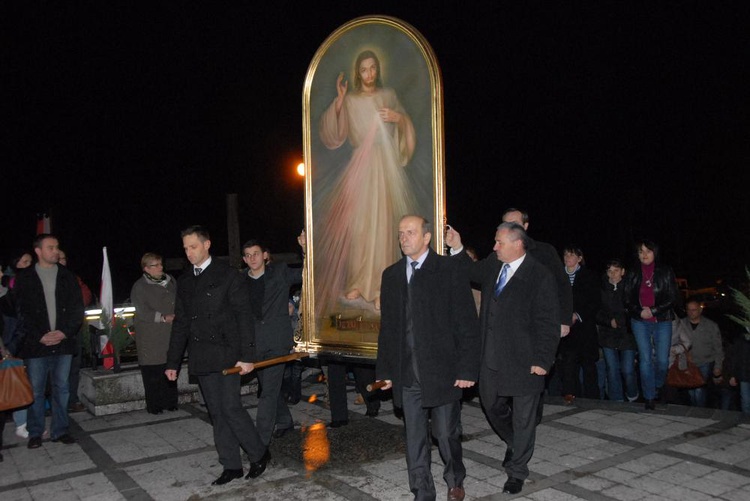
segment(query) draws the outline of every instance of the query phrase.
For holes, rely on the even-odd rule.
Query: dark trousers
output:
[[[346,392],[346,382],[347,366],[345,363],[333,362],[328,362],[328,375],[329,397],[332,421],[348,421],[348,410]],[[362,394],[366,404],[368,411],[378,411],[380,407],[380,402],[378,391],[368,392],[365,387],[375,381],[375,373],[374,366],[364,365],[352,365],[351,368],[355,378],[355,386],[358,393]]]
[[[443,476],[448,488],[462,486],[466,473],[462,458],[462,450],[459,427],[460,417],[460,400],[436,407],[428,408],[422,407],[421,386],[415,382],[411,386],[402,388],[402,397],[407,447],[406,456],[410,489],[416,500],[435,500],[436,492],[431,470],[431,447],[430,430],[437,441],[440,454],[445,466]]]
[[[286,363],[281,390],[282,394],[286,399],[288,403],[294,405],[298,403],[301,398],[301,376],[304,369],[304,365],[298,361]]]
[[[586,398],[598,399],[600,398],[596,360],[590,359],[582,355],[578,349],[570,348],[565,350],[561,349],[558,358],[559,369],[562,382],[562,395],[573,395]],[[579,374],[583,371],[583,388],[581,389]]]
[[[265,447],[270,443],[275,427],[282,429],[292,428],[294,423],[285,398],[281,391],[281,386],[284,378],[285,364],[277,364],[258,371],[257,375],[262,391],[259,399],[256,420],[257,431]],[[269,355],[267,358],[283,355],[288,353]]]
[[[178,403],[178,389],[176,381],[170,381],[165,377],[166,364],[155,365],[139,366],[141,371],[145,394],[146,408],[149,413],[155,413],[163,411],[165,409],[173,409],[177,407]]]
[[[259,461],[264,454],[266,449],[261,440],[249,414],[242,406],[240,395],[240,376],[236,374],[224,376],[219,372],[198,376],[199,383],[212,421],[216,448],[219,455],[219,461],[225,469],[242,469],[240,447],[244,449],[251,461]]]
[[[491,425],[501,438],[513,452],[510,459],[505,466],[506,473],[511,477],[525,480],[529,474],[528,463],[533,455],[537,422],[537,413],[541,408],[541,392],[530,395],[516,396],[495,396],[493,401],[483,402],[485,413]]]

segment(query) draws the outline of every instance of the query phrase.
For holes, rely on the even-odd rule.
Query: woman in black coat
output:
[[[559,347],[560,374],[562,382],[562,391],[566,403],[571,403],[577,394],[587,398],[597,399],[600,397],[596,364],[599,358],[599,348],[596,325],[596,314],[599,309],[600,298],[598,277],[584,265],[584,258],[580,247],[569,246],[564,249],[563,258],[565,270],[569,277],[572,289],[574,310],[569,336],[562,338]],[[583,370],[583,387],[581,392],[579,381],[579,372]]]

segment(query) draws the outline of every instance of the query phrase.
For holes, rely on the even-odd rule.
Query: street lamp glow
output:
[[[299,163],[296,168],[296,170],[299,176],[305,176],[305,164],[303,163]]]

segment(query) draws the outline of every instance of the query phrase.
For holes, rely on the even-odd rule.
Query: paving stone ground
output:
[[[87,413],[71,414],[71,432],[79,441],[74,446],[45,441],[40,449],[30,450],[15,436],[12,424],[6,425],[3,453],[6,461],[0,464],[0,501],[31,500],[284,500],[410,500],[404,455],[403,426],[390,401],[384,402],[378,418],[364,417],[365,407],[355,405],[353,387],[349,387],[350,426],[326,430],[331,459],[316,471],[305,469],[305,451],[322,445],[305,443],[310,424],[331,420],[325,399],[325,386],[309,376],[302,387],[305,398],[318,397],[312,402],[303,401],[291,408],[297,428],[271,444],[273,458],[267,471],[258,480],[237,480],[216,488],[209,485],[221,472],[213,444],[212,430],[205,409],[198,404],[182,405],[178,411],[155,416],[139,411],[97,418]],[[640,405],[578,399],[569,407],[558,398],[548,397],[543,422],[538,428],[536,449],[530,465],[531,474],[521,493],[515,497],[501,493],[506,477],[501,464],[506,448],[488,425],[476,400],[464,403],[462,413],[467,500],[493,500],[516,499],[543,501],[711,500],[750,501],[750,418],[739,413],[665,405],[650,413]],[[442,464],[437,449],[433,448],[433,472],[440,500],[447,497],[442,477]],[[242,399],[250,414],[255,417],[257,398],[253,395]]]

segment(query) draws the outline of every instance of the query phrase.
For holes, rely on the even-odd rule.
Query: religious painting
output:
[[[376,356],[380,317],[380,283],[383,270],[401,258],[398,237],[398,221],[406,214],[423,215],[437,228],[442,228],[444,218],[442,110],[442,83],[437,61],[427,41],[409,24],[391,17],[378,16],[358,18],[343,25],[327,38],[315,54],[306,76],[303,98],[304,122],[304,152],[306,168],[306,226],[308,249],[303,297],[303,326],[298,345],[299,350],[372,358]],[[433,247],[442,252],[442,231],[433,231]]]

